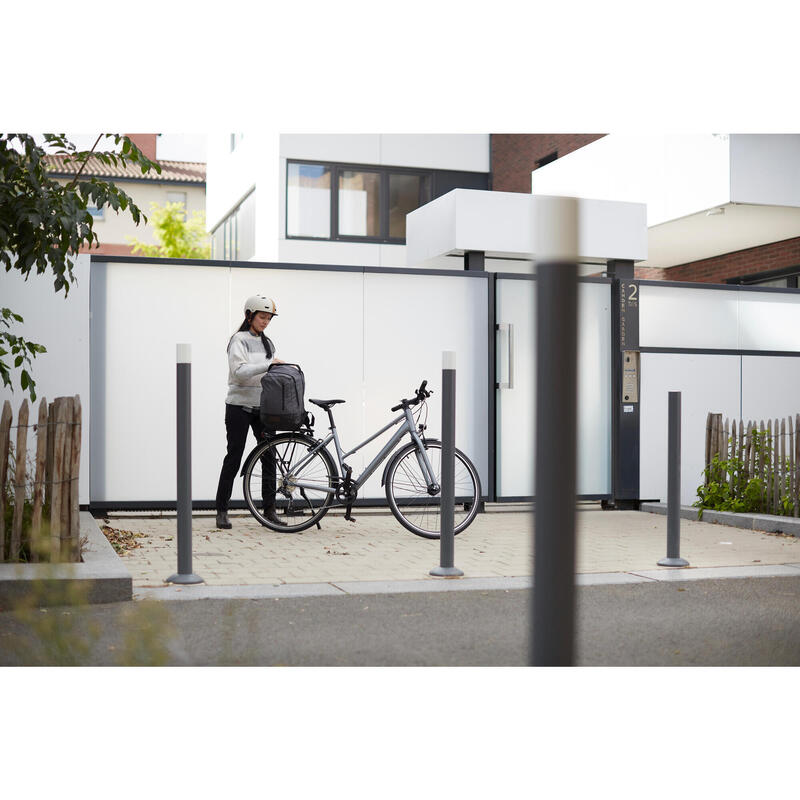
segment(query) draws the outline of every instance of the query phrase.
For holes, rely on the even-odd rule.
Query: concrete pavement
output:
[[[322,529],[313,528],[300,534],[275,533],[261,526],[245,512],[232,514],[233,530],[216,530],[212,514],[198,513],[193,517],[193,570],[206,581],[202,585],[177,587],[164,582],[177,568],[177,521],[174,514],[137,516],[110,514],[97,523],[137,533],[140,546],[121,557],[133,578],[134,598],[265,597],[453,589],[526,588],[532,574],[532,519],[529,509],[496,505],[477,517],[472,526],[455,539],[455,565],[466,574],[460,579],[431,578],[428,571],[439,563],[439,542],[420,538],[403,529],[388,511],[361,509],[354,524],[344,520],[341,513],[330,513],[321,521]],[[769,533],[683,519],[681,526],[681,556],[689,561],[691,567],[677,570],[656,565],[666,554],[666,516],[632,511],[601,511],[598,504],[580,504],[577,516],[577,571],[579,585],[683,580],[720,577],[800,575],[800,539],[784,534]]]

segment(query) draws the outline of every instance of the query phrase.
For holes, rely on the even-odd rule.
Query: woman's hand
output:
[[[274,358],[273,357],[272,363],[275,364],[285,364],[286,362],[280,359]]]

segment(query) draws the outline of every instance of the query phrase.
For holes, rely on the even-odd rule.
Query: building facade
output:
[[[634,267],[637,279],[753,284],[797,287],[800,264],[800,135],[676,135],[560,134],[396,134],[221,136],[209,147],[209,228],[213,233],[213,257],[223,259],[406,267],[405,215],[455,188],[488,189],[498,192],[572,195],[586,198],[646,203],[648,208],[648,258]],[[518,271],[528,268],[520,262],[495,263],[476,261],[478,268]],[[458,268],[467,265],[450,258],[435,266]]]
[[[648,259],[635,267],[636,278],[713,283],[735,283],[795,288],[800,269],[800,134],[609,135],[584,145],[552,163],[541,165],[532,172],[532,188],[538,194],[562,194],[647,203],[648,215]]]
[[[285,134],[274,136],[231,134],[210,139],[208,220],[212,238],[212,257],[220,259],[391,266],[405,266],[405,216],[416,208],[456,188],[488,189],[490,168],[489,135]]]
[[[158,159],[158,134],[127,134],[147,157],[160,165],[161,173],[150,172],[145,174],[135,165],[107,165],[94,158],[89,159],[81,176],[95,176],[119,185],[148,217],[152,202],[161,205],[167,202],[183,202],[188,217],[195,211],[205,212],[206,176],[206,164],[201,162],[162,160]],[[152,229],[144,221],[137,226],[127,212],[116,212],[109,207],[98,209],[90,206],[89,210],[94,218],[93,228],[99,239],[99,246],[80,251],[98,255],[131,255],[133,247],[128,237],[150,244],[156,244]],[[49,176],[66,185],[73,178],[77,168],[71,164],[65,164],[62,156],[50,155],[46,157]]]

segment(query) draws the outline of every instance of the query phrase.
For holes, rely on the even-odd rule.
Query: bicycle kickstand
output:
[[[351,482],[352,468],[347,465],[343,465],[345,469],[344,492],[349,498],[351,486]],[[344,519],[351,522],[355,523],[356,519],[352,515],[353,498],[350,498],[350,502],[347,503]]]

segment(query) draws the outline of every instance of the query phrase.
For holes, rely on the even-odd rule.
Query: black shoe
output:
[[[227,511],[216,512],[216,527],[222,529],[231,529],[232,525],[229,520],[227,515]]]
[[[287,523],[278,518],[276,513],[275,506],[272,506],[264,508],[263,516],[270,522],[275,525],[283,527],[287,527]]]

